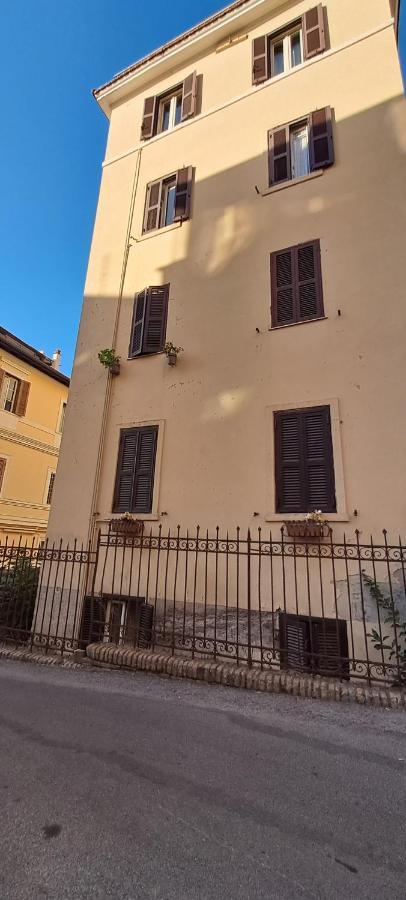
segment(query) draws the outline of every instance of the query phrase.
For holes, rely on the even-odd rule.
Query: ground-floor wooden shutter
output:
[[[80,633],[80,639],[81,647],[85,648],[88,644],[100,642],[103,640],[106,615],[106,600],[92,596],[85,596],[83,602],[82,615]]]
[[[300,615],[283,612],[279,614],[279,634],[280,662],[281,668],[335,677],[348,678],[349,672],[347,622],[342,619]]]

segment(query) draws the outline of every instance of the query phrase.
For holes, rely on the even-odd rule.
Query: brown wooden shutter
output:
[[[142,428],[121,429],[113,506],[113,512],[125,512],[148,513],[152,510],[153,489],[158,426],[147,426]]]
[[[302,432],[304,475],[306,503],[302,511],[311,511],[319,509],[323,512],[336,512],[333,455],[329,405],[305,410],[302,413]]]
[[[323,512],[336,512],[334,466],[329,405],[299,410],[280,411],[274,414],[275,430],[275,459],[276,509],[277,513],[304,513],[319,509]]]
[[[303,48],[304,46],[304,59],[307,60],[324,51],[326,47],[324,19],[324,11],[321,3],[315,7],[305,12],[302,18]]]
[[[144,290],[136,294],[134,300],[133,314],[131,330],[131,334],[129,352],[129,357],[133,357],[142,353],[143,338],[144,330],[144,324],[147,295],[147,289]]]
[[[320,253],[320,243],[318,239],[304,244],[298,245],[295,249],[295,269],[297,278],[296,287],[297,294],[296,307],[296,321],[303,321],[324,315],[323,305]]]
[[[30,383],[25,381],[20,381],[14,413],[21,417],[25,416],[27,407],[29,393],[30,387]]]
[[[319,674],[331,677],[349,678],[348,639],[346,621],[341,619],[313,617],[311,623],[311,632],[313,663],[313,669]]]
[[[183,83],[182,96],[181,121],[183,121],[191,117],[195,116],[196,112],[197,84],[197,73],[194,72],[187,76]]]
[[[190,216],[190,205],[192,185],[193,175],[193,167],[185,167],[177,172],[175,203],[174,222],[182,221],[188,219]]]
[[[331,107],[327,107],[311,113],[309,122],[310,128],[309,142],[310,158],[310,169],[312,171],[332,165],[334,162],[334,151],[332,129]]]
[[[254,39],[252,43],[252,84],[260,84],[269,78],[268,44],[267,36],[266,35]]]
[[[276,512],[280,513],[305,512],[305,488],[302,455],[301,428],[301,411],[282,411],[274,414],[275,434],[275,470],[276,492]]]
[[[158,426],[143,427],[139,429],[139,436],[137,448],[137,452],[134,487],[132,502],[132,511],[138,513],[151,513],[153,500],[153,492]]]
[[[3,380],[5,375],[5,371],[4,370],[0,368],[0,397],[3,384]]]
[[[293,248],[288,248],[284,250],[275,252],[271,254],[271,315],[273,328],[279,325],[291,323],[295,321],[294,314],[294,265]]]
[[[289,126],[285,126],[268,132],[268,153],[269,175],[269,184],[273,185],[291,178],[290,140],[289,139]]]
[[[156,115],[157,97],[153,97],[145,98],[142,124],[141,129],[141,140],[147,140],[153,136]]]
[[[50,475],[47,494],[46,504],[50,505],[51,504],[54,485],[55,479],[55,474],[53,471]]]
[[[164,349],[166,333],[168,303],[169,293],[169,283],[161,286],[153,286],[148,288],[148,292],[143,334],[142,351],[145,353],[157,353]]]
[[[147,185],[146,203],[145,207],[143,233],[155,229],[159,227],[159,218],[161,201],[162,181],[160,181]]]
[[[287,613],[279,613],[279,631],[280,665],[282,669],[293,669],[297,671],[309,671],[310,667],[310,637],[309,624],[304,617]]]
[[[1,491],[3,484],[6,466],[6,460],[7,459],[0,457],[0,491]]]
[[[91,643],[97,643],[103,641],[107,602],[106,599],[92,596],[85,596],[83,602],[80,635],[80,641],[82,649]]]

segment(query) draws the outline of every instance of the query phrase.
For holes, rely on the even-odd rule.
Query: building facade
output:
[[[49,529],[50,538],[88,540],[113,517],[128,511],[148,523],[229,529],[239,522],[274,529],[315,509],[322,510],[337,539],[357,527],[365,536],[385,525],[396,532],[404,526],[403,461],[406,449],[404,405],[404,265],[406,143],[405,108],[394,26],[394,9],[388,0],[328,0],[315,7],[306,0],[240,0],[124,71],[93,93],[110,122],[65,431]],[[120,374],[114,378],[99,365],[98,351],[112,347],[120,358]],[[182,349],[171,366],[163,349],[168,341]]]
[[[69,386],[69,378],[58,371],[60,352],[56,351],[52,360],[4,329],[0,329],[0,543],[28,544],[35,545],[45,538],[54,483]]]

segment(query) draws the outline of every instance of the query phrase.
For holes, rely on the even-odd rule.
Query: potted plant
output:
[[[125,535],[129,535],[138,537],[142,534],[144,522],[136,518],[130,513],[126,511],[121,517],[110,520],[110,530],[115,533]]]
[[[329,528],[327,523],[321,510],[315,510],[306,514],[303,520],[284,521],[287,533],[290,537],[309,539],[307,538],[319,539],[327,535]]]
[[[172,342],[167,342],[164,347],[164,351],[167,357],[168,363],[171,367],[172,366],[176,365],[178,354],[183,351],[183,348],[175,346]]]
[[[118,375],[120,371],[120,357],[115,354],[115,350],[112,348],[107,348],[98,352],[98,358],[101,364],[113,375]]]

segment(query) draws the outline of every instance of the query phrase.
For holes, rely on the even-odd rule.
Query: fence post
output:
[[[247,652],[247,660],[248,666],[252,666],[252,654],[251,631],[251,539],[250,530],[248,527],[247,538],[247,645],[248,643]]]

